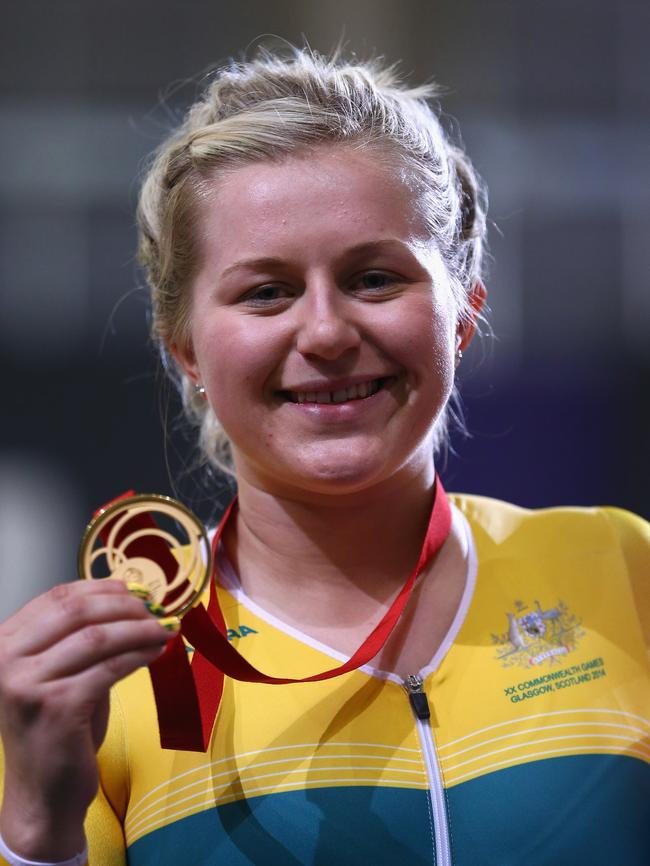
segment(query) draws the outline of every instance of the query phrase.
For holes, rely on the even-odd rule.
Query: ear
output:
[[[459,321],[457,328],[457,337],[456,348],[464,351],[470,343],[476,330],[476,323],[479,315],[487,299],[487,291],[482,281],[477,280],[473,286],[468,298],[468,310]]]
[[[170,353],[176,362],[178,366],[193,384],[198,384],[202,381],[200,371],[191,341],[184,343],[171,343],[168,348]]]

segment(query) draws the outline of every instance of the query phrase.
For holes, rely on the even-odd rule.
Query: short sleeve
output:
[[[104,792],[101,787],[87,814],[85,828],[88,845],[88,866],[126,866],[126,850],[121,822],[115,813]]]
[[[647,648],[650,656],[650,524],[640,517],[624,510],[613,508],[604,508],[604,512],[616,532],[624,559],[626,563],[641,626]]]
[[[89,856],[89,866],[125,866],[127,861],[123,822],[128,797],[129,779],[128,751],[125,734],[122,706],[118,694],[118,687],[111,690],[110,716],[107,734],[98,754],[98,764],[100,779],[100,787],[97,795],[90,807],[86,818],[85,827]]]

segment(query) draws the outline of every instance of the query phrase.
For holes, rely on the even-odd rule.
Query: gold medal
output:
[[[172,498],[154,494],[138,494],[117,500],[98,512],[85,530],[78,553],[78,572],[82,579],[117,579],[123,581],[134,595],[141,597],[151,612],[162,619],[180,617],[198,601],[208,582],[212,568],[211,548],[204,525],[187,507]]]

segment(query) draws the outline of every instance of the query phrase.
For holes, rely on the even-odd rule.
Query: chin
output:
[[[379,473],[368,472],[359,467],[338,467],[324,468],[318,472],[304,473],[295,478],[295,485],[311,492],[334,496],[339,495],[343,496],[360,492],[371,487],[380,480]]]
[[[370,446],[364,449],[349,447],[345,448],[326,449],[324,453],[293,454],[290,463],[279,456],[272,466],[266,466],[264,472],[268,487],[281,488],[319,496],[347,496],[364,492],[384,483],[397,474],[408,459],[401,455],[392,459],[385,449],[374,452]]]
[[[407,476],[426,474],[433,465],[432,427],[428,427],[421,437],[414,435],[411,441],[402,428],[397,437],[386,436],[384,431],[378,435],[365,435],[318,441],[285,443],[287,448],[270,448],[263,453],[257,448],[250,453],[234,450],[237,475],[270,492],[289,497],[312,494],[318,496],[346,496],[377,489]]]

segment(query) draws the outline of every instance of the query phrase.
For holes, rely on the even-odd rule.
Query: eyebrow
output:
[[[346,249],[339,259],[353,258],[360,255],[384,252],[391,248],[408,249],[404,242],[393,238],[387,238],[374,241],[360,243]],[[237,270],[263,271],[287,265],[286,261],[278,257],[260,257],[256,258],[239,260],[228,266],[222,273],[220,278],[222,279]]]
[[[225,269],[221,274],[222,279],[232,272],[238,270],[265,270],[284,265],[286,261],[277,257],[260,257],[262,258],[246,259],[237,261]]]

